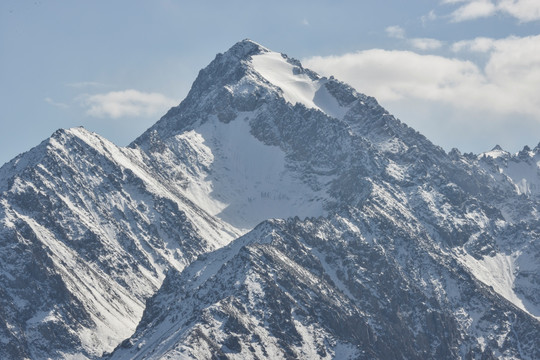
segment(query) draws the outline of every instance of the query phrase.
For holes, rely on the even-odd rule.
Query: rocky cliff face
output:
[[[187,98],[126,148],[119,148],[82,128],[58,132],[37,148],[13,160],[0,169],[2,265],[2,308],[4,349],[12,358],[81,355],[95,359],[129,337],[109,356],[116,358],[528,358],[540,358],[540,255],[538,244],[540,225],[536,149],[517,155],[488,153],[478,156],[444,151],[388,113],[375,100],[332,78],[321,77],[290,58],[244,39],[200,72]],[[525,182],[521,181],[522,168],[528,169]]]
[[[121,149],[104,139],[81,128],[59,131],[37,147],[4,165],[0,171],[2,193],[0,197],[0,248],[2,321],[0,350],[4,356],[14,358],[60,358],[77,352],[90,357],[100,356],[104,350],[111,350],[122,340],[133,332],[144,309],[145,299],[159,288],[166,269],[173,267],[180,270],[199,255],[222,246],[236,236],[235,229],[207,214],[172,190],[143,164],[144,155],[129,149]]]

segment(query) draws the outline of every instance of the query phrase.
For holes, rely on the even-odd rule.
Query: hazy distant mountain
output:
[[[103,355],[116,359],[234,358],[439,359],[540,358],[540,148],[511,155],[499,147],[480,155],[446,152],[389,114],[375,100],[332,78],[321,77],[287,56],[269,50],[247,39],[235,45],[200,72],[187,98],[125,149],[81,128],[57,131],[51,138],[0,168],[0,319],[0,351],[10,358],[63,358],[74,356],[97,358]]]

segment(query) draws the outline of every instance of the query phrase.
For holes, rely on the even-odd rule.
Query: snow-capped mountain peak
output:
[[[495,159],[501,157],[507,157],[511,154],[509,152],[504,150],[500,145],[496,145],[491,151],[485,152],[480,154],[479,157],[485,156],[488,157]]]
[[[218,56],[199,73],[187,97],[125,149],[83,128],[60,130],[37,147],[0,168],[0,353],[8,358],[97,358],[114,349],[113,359],[196,358],[413,358],[521,358],[540,359],[540,296],[538,236],[540,201],[535,191],[540,152],[527,148],[513,156],[499,147],[479,156],[452,151],[449,155],[383,109],[376,100],[331,77],[322,78],[293,59],[245,39]]]
[[[499,172],[507,176],[514,185],[517,193],[529,196],[536,196],[540,195],[540,145],[531,150],[530,146],[525,146],[522,150],[515,154],[510,153],[497,146],[491,151],[480,154],[478,158],[483,161],[496,166]]]
[[[255,54],[266,52],[270,52],[271,50],[256,42],[250,39],[246,38],[246,39],[240,41],[233,45],[229,50],[224,53],[224,56],[233,56],[239,59],[244,59]]]
[[[324,216],[328,198],[329,184],[337,170],[334,155],[343,161],[347,156],[348,139],[342,139],[337,143],[329,144],[329,137],[339,138],[338,133],[346,133],[349,125],[342,119],[354,102],[361,102],[360,95],[350,88],[334,79],[326,79],[303,67],[298,61],[268,49],[250,40],[243,40],[216,57],[214,61],[200,72],[187,98],[178,106],[172,109],[157,123],[134,142],[131,147],[140,148],[156,159],[152,163],[172,169],[175,179],[181,179],[176,190],[199,205],[210,214],[217,216],[245,232],[260,222],[269,218]],[[323,147],[339,147],[340,155],[330,152],[318,156],[314,151],[308,151],[304,139],[305,135],[313,137],[313,147],[321,147],[316,153],[321,153]],[[310,167],[311,175],[302,174],[300,168]],[[309,111],[309,118],[297,115],[298,111]],[[187,168],[186,164],[192,163],[191,159],[197,159],[197,166]],[[171,176],[171,170],[162,169],[158,172]]]

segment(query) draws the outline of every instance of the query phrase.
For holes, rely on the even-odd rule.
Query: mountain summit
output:
[[[186,189],[180,189],[189,199],[202,205],[206,211],[225,220],[244,231],[269,218],[318,216],[326,214],[328,209],[342,204],[341,200],[362,196],[362,189],[347,189],[340,183],[345,177],[359,180],[364,177],[355,173],[363,172],[371,177],[380,176],[385,172],[386,161],[400,153],[422,152],[430,162],[440,161],[445,156],[444,151],[392,116],[373,99],[357,92],[349,86],[333,78],[328,79],[302,67],[299,61],[269,50],[249,40],[244,40],[223,54],[218,54],[212,63],[200,72],[185,100],[179,106],[172,109],[159,121],[130,145],[134,148],[140,148],[151,157],[157,171],[171,178],[185,178]],[[197,168],[185,169],[193,162],[185,157],[196,158]],[[479,183],[476,179],[470,185]]]
[[[209,358],[372,358],[540,359],[540,251],[538,245],[540,222],[536,152],[530,149],[512,157],[499,148],[478,156],[453,151],[449,154],[384,110],[374,99],[333,78],[321,77],[296,60],[245,39],[217,57],[199,73],[187,97],[125,149],[81,128],[58,131],[43,143],[0,168],[0,350],[8,358],[110,358],[114,359]],[[526,183],[519,182],[522,167],[527,169]]]

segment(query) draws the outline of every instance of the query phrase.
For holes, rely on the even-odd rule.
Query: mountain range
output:
[[[484,154],[463,154],[455,148],[448,153],[387,112],[376,101],[334,78],[321,77],[291,57],[270,50],[250,40],[243,40],[216,58],[199,73],[187,97],[127,147],[120,147],[83,128],[64,129],[0,167],[0,351],[5,359],[265,359],[540,359],[540,145],[512,154],[497,146]]]

